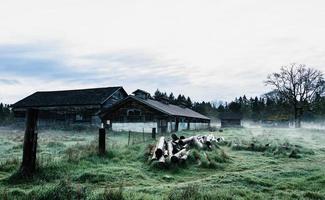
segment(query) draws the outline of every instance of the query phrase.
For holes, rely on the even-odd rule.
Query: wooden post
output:
[[[156,140],[156,128],[152,128],[152,139]]]
[[[130,143],[131,132],[130,130],[128,133],[128,147]]]
[[[36,162],[37,141],[37,128],[38,110],[36,109],[28,109],[26,113],[26,126],[24,138],[23,150],[23,154],[22,163],[20,169],[21,174],[24,176],[28,176],[28,177],[32,176],[35,170]]]
[[[179,126],[179,119],[180,118],[176,117],[175,126],[175,132],[178,132]]]
[[[104,155],[106,151],[106,132],[105,128],[99,128],[99,142],[98,151],[100,155]]]

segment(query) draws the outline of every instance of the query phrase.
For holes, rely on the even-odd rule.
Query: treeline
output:
[[[294,116],[293,115],[294,111],[292,105],[286,99],[276,92],[270,92],[265,94],[260,97],[250,98],[248,99],[245,95],[236,99],[225,106],[221,105],[217,109],[222,112],[224,107],[224,111],[230,111],[240,113],[242,114],[244,118],[256,121],[263,120],[293,120]],[[325,116],[325,97],[320,95],[321,94],[316,94],[314,98],[309,102],[306,101],[302,103],[300,110],[301,114],[301,119],[306,121],[311,120],[323,119]]]
[[[293,119],[292,112],[293,114],[293,109],[289,102],[275,91],[267,93],[259,97],[249,97],[249,98],[244,95],[236,98],[233,101],[220,104],[202,101],[203,102],[192,102],[191,98],[180,94],[176,98],[173,93],[168,94],[165,92],[160,92],[158,89],[153,96],[154,99],[159,100],[162,98],[168,99],[170,103],[177,105],[183,105],[209,117],[214,118],[219,118],[220,113],[227,112],[241,113],[244,119],[256,121],[265,120],[289,120]],[[301,109],[305,110],[304,111],[301,119],[308,120],[313,120],[325,117],[325,98],[317,94],[315,99],[311,103],[305,102]]]
[[[180,93],[176,98],[173,93],[170,93],[169,96],[166,92],[162,92],[157,89],[153,97],[154,99],[159,101],[164,100],[168,100],[168,101],[170,104],[186,106],[186,107],[191,108],[193,107],[193,104],[190,97],[186,97]]]
[[[224,112],[228,112],[241,113],[244,119],[256,121],[265,120],[289,120],[291,117],[292,109],[289,103],[283,98],[275,92],[271,92],[266,94],[265,94],[260,97],[250,97],[248,98],[244,95],[237,98],[229,103],[225,103],[225,105],[219,105],[218,109],[219,113]]]
[[[0,125],[5,125],[10,123],[13,122],[13,114],[8,104],[6,104],[0,103]]]
[[[218,116],[219,112],[219,111],[215,104],[208,102],[192,102],[191,98],[186,96],[182,94],[177,95],[177,98],[173,93],[167,94],[166,92],[162,92],[157,89],[152,98],[159,101],[163,100],[167,100],[171,104],[182,106],[192,109],[200,113],[210,117],[212,118],[216,118]]]

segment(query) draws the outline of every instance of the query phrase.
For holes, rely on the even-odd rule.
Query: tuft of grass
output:
[[[20,161],[20,159],[16,158],[9,158],[4,161],[0,163],[0,171],[6,172],[10,172],[15,170],[19,167]]]
[[[217,151],[209,152],[207,153],[210,159],[216,162],[221,163],[226,163],[230,161],[230,156],[226,153],[224,149],[219,150],[221,151]]]
[[[82,144],[77,144],[73,146],[66,149],[65,152],[65,158],[66,158],[68,162],[75,163],[79,163],[80,159],[86,157],[96,155],[98,154],[98,147],[96,141],[89,142],[91,143],[80,145]]]
[[[46,146],[48,147],[46,148],[60,148],[65,147],[67,146],[63,143],[61,142],[52,141],[48,142]]]
[[[176,188],[171,191],[170,192],[167,197],[168,200],[196,200],[201,198],[201,196],[199,192],[198,187],[197,187],[193,185],[190,185],[184,188]]]
[[[26,177],[21,174],[20,170],[17,170],[5,179],[3,180],[5,184],[12,185],[16,185],[28,183],[28,184],[33,183],[39,183],[44,181],[49,182],[55,180],[61,179],[66,176],[69,166],[68,166],[64,163],[50,162],[52,163],[46,163],[48,164],[42,166],[38,166],[35,171],[33,177]]]
[[[16,145],[12,147],[12,150],[19,150],[23,149],[23,143]]]
[[[325,196],[322,194],[318,192],[317,192],[307,191],[309,192],[305,192],[303,196],[306,198],[311,199],[317,200],[321,200],[325,199]]]
[[[193,149],[195,150],[192,150],[188,158],[189,161],[193,163],[196,162],[201,159],[201,155],[199,151],[197,149]]]
[[[232,150],[239,151],[248,151],[259,152],[263,152],[263,155],[279,157],[300,158],[304,157],[301,155],[313,155],[315,154],[313,150],[302,147],[304,146],[299,145],[295,145],[291,144],[287,141],[283,143],[264,143],[254,138],[250,141],[243,140],[239,141],[233,142],[231,146]]]
[[[105,187],[104,191],[99,192],[95,193],[94,192],[89,194],[86,199],[93,200],[116,200],[135,199],[139,199],[137,198],[129,198],[132,197],[136,197],[139,195],[135,195],[132,193],[127,194],[129,193],[124,194],[123,189],[123,188],[121,185],[117,188]],[[127,196],[129,197],[126,197]]]
[[[115,176],[107,173],[89,172],[84,172],[74,179],[74,180],[79,182],[82,183],[92,183],[109,182],[114,182],[118,180],[118,177]]]
[[[298,150],[294,150],[296,149],[292,150],[290,154],[289,153],[289,158],[296,158],[297,159],[302,157],[299,155],[298,154]]]
[[[103,196],[103,200],[123,200],[125,199],[123,195],[123,189],[120,185],[119,189],[114,189],[106,188]]]
[[[79,189],[74,188],[69,180],[62,180],[57,184],[37,190],[32,191],[29,195],[32,196],[37,200],[46,200],[51,199],[55,200],[70,199],[81,199],[85,198],[85,192]]]

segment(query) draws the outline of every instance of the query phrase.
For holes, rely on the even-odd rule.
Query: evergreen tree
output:
[[[186,105],[188,108],[192,108],[193,104],[192,106],[192,102],[190,98],[191,97],[187,97],[186,101]]]
[[[0,125],[5,125],[9,123],[13,122],[13,114],[11,110],[9,105],[6,104],[0,103]]]
[[[159,90],[160,89],[157,89],[154,94],[153,98],[156,100],[159,100],[161,98],[162,94]]]
[[[168,98],[170,103],[173,104],[175,104],[175,98],[173,93],[171,92]]]
[[[220,104],[217,109],[217,112],[220,113],[226,112],[225,111],[226,109],[225,108],[222,104]]]

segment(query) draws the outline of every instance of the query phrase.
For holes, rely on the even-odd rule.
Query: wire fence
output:
[[[167,136],[170,134],[168,133],[161,133],[151,132],[153,133],[143,132],[126,131],[118,132],[108,131],[106,136],[109,143],[113,143],[117,145],[126,145],[130,146],[131,145],[135,145],[150,142],[154,141],[160,137],[163,136]]]

